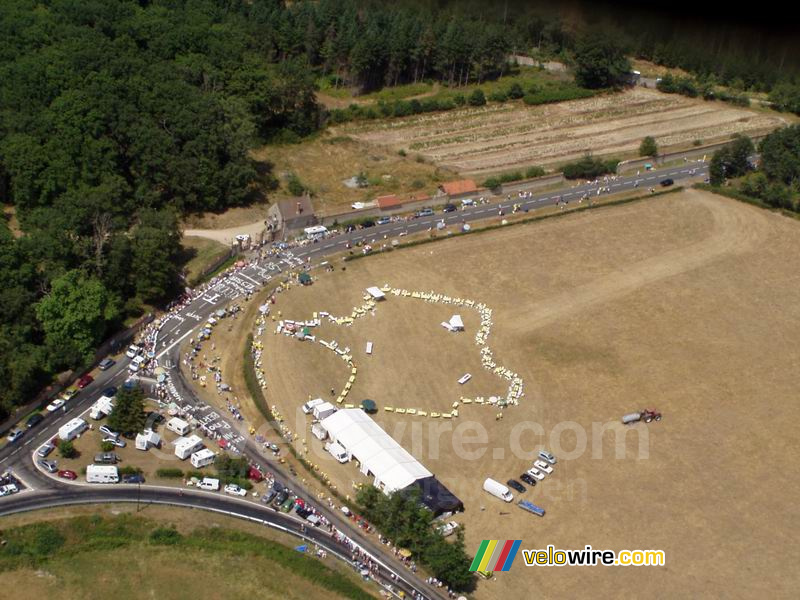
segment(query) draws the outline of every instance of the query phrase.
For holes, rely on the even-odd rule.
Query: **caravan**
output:
[[[190,428],[189,423],[177,417],[175,417],[167,421],[166,428],[180,436],[182,436],[189,432]]]
[[[90,483],[117,483],[119,480],[118,470],[116,466],[106,465],[99,465],[91,464],[86,467],[86,481]]]
[[[198,469],[211,464],[215,461],[216,455],[213,451],[207,448],[205,448],[191,454],[190,461],[193,467]]]
[[[184,438],[179,438],[173,442],[175,446],[175,454],[180,460],[184,460],[204,446],[201,438],[193,434],[192,436]]]
[[[61,440],[70,441],[77,437],[88,428],[88,424],[82,419],[78,418],[74,418],[59,428],[58,435]]]

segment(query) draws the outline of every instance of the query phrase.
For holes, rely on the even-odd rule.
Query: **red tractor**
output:
[[[645,421],[645,423],[649,423],[654,420],[656,421],[660,421],[662,417],[662,414],[656,410],[652,409],[646,409],[641,412],[641,419]]]

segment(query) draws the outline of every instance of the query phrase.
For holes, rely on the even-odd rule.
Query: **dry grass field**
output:
[[[795,505],[800,451],[794,441],[800,361],[800,272],[792,260],[800,241],[800,222],[713,195],[692,189],[676,194],[413,248],[350,263],[345,272],[323,273],[311,288],[295,288],[280,296],[276,306],[286,318],[309,318],[314,310],[348,315],[369,284],[438,292],[484,302],[494,310],[490,345],[496,360],[524,378],[527,396],[498,422],[491,407],[462,406],[459,418],[449,421],[380,412],[376,419],[464,501],[467,544],[473,553],[482,538],[522,538],[522,548],[538,548],[655,549],[666,550],[666,567],[527,568],[519,557],[511,572],[479,585],[476,598],[495,600],[532,588],[542,597],[580,597],[590,588],[596,597],[615,598],[632,590],[647,597],[793,597],[800,584],[796,567],[798,523]],[[482,368],[474,338],[477,316],[462,309],[467,332],[451,335],[438,324],[455,312],[454,308],[391,296],[350,328],[326,324],[315,333],[350,346],[359,372],[349,399],[373,398],[382,406],[444,411],[464,392],[474,396],[502,392],[506,384]],[[331,386],[340,390],[349,374],[343,362],[319,345],[267,333],[264,337],[268,400],[288,416],[310,395],[328,397]],[[543,519],[481,492],[483,478],[515,479],[530,463],[528,453],[544,445],[561,458],[553,474],[521,496],[547,508]],[[634,425],[617,447],[621,414],[654,406],[666,415],[660,423]],[[356,478],[356,466],[323,464],[343,487]],[[462,388],[455,379],[468,371],[474,378]],[[375,342],[374,355],[365,356],[365,341]]]
[[[457,178],[456,173],[425,162],[418,162],[414,152],[404,157],[398,154],[397,149],[384,148],[334,133],[326,133],[317,138],[300,144],[280,146],[267,146],[255,153],[256,159],[273,163],[275,175],[283,181],[287,173],[294,172],[304,184],[313,191],[316,212],[329,213],[338,212],[349,207],[352,202],[371,200],[378,196],[393,193],[409,195],[419,192],[434,193],[438,182]],[[365,174],[370,183],[369,187],[352,189],[344,185],[343,181],[358,175],[361,171]],[[282,187],[270,197],[274,201],[287,196],[288,192]]]
[[[42,598],[55,596],[68,599],[101,599],[111,597],[119,599],[163,598],[172,600],[187,599],[229,599],[262,598],[267,599],[344,598],[348,595],[335,593],[294,571],[263,556],[251,555],[244,560],[234,552],[196,548],[188,549],[135,543],[119,548],[109,542],[108,546],[50,559],[42,566],[2,571],[1,599],[22,597],[27,598]],[[148,505],[137,513],[135,505],[117,505],[109,506],[74,507],[31,512],[4,518],[4,530],[45,520],[56,525],[71,518],[97,515],[112,519],[121,515],[142,518],[176,528],[185,537],[200,528],[212,528],[224,532],[237,532],[256,536],[266,543],[277,543],[289,548],[297,546],[297,539],[269,528],[208,512]],[[333,557],[325,559],[324,564],[367,593],[377,596],[375,588],[366,586],[352,570]]]
[[[698,139],[706,143],[727,138],[736,133],[757,133],[773,129],[783,122],[778,116],[743,109],[720,103],[710,103],[642,88],[635,88],[622,93],[541,106],[526,106],[520,103],[490,104],[486,106],[406,118],[345,125],[337,129],[340,133],[374,145],[423,154],[436,164],[454,169],[463,174],[479,175],[532,165],[550,165],[563,163],[590,151],[599,155],[629,156],[635,153],[642,139],[649,135],[654,137],[662,149],[688,146]]]

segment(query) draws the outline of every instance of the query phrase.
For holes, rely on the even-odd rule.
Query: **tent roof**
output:
[[[362,409],[343,409],[320,421],[322,425],[328,432],[330,437],[341,445],[384,485],[384,491],[388,493],[404,488],[421,478],[432,477],[431,473],[377,424]]]
[[[463,503],[454,495],[440,482],[433,476],[417,480],[412,485],[421,489],[420,501],[436,515],[446,512],[456,512],[464,510]]]

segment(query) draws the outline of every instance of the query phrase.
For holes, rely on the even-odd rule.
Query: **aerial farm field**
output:
[[[485,106],[405,118],[344,125],[335,129],[341,134],[375,145],[422,155],[438,165],[466,174],[481,175],[533,165],[557,165],[579,157],[587,152],[620,157],[634,155],[643,137],[654,136],[661,149],[689,147],[697,140],[707,143],[730,138],[735,133],[754,134],[768,132],[784,122],[776,115],[735,107],[717,102],[706,102],[638,87],[621,93],[540,106],[527,106],[521,103],[489,104]]]
[[[800,241],[800,222],[701,191],[690,191],[419,246],[348,263],[346,271],[322,272],[310,288],[295,287],[280,295],[275,307],[288,319],[309,319],[316,310],[344,316],[363,303],[364,288],[373,285],[438,293],[484,303],[493,310],[488,341],[494,360],[523,378],[525,395],[497,419],[498,407],[460,402],[456,419],[430,418],[430,412],[449,413],[455,400],[505,394],[508,382],[483,367],[475,336],[481,323],[475,311],[392,294],[349,327],[326,322],[313,333],[351,348],[358,372],[346,402],[374,399],[380,408],[376,420],[464,501],[467,550],[474,553],[482,539],[522,539],[522,548],[530,548],[661,549],[666,552],[666,567],[526,567],[519,556],[511,571],[479,584],[476,598],[496,600],[530,589],[544,597],[581,597],[590,588],[596,597],[618,598],[622,589],[650,597],[790,597],[800,587],[795,539],[798,533],[795,505],[800,453],[796,444],[797,386],[800,376],[800,272],[792,258]],[[340,391],[351,373],[346,365],[323,346],[267,332],[263,333],[266,395],[309,446],[324,469],[344,489],[357,479],[357,467],[328,460],[295,410],[311,396],[331,397],[330,388]],[[542,519],[482,492],[482,480],[517,478],[531,463],[534,450],[544,446],[560,458],[553,474],[515,499],[526,498],[548,510]],[[662,422],[622,427],[621,415],[650,406],[664,412]],[[460,312],[467,330],[450,334],[439,323]],[[423,410],[428,416],[397,414],[396,408]],[[455,380],[468,371],[474,378],[462,386]],[[364,353],[367,340],[375,343],[372,356]]]

